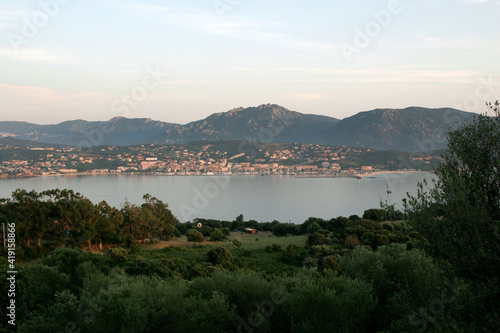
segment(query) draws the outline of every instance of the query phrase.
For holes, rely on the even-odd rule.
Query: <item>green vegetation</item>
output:
[[[17,266],[16,327],[19,332],[365,332],[492,332],[500,330],[499,246],[500,150],[500,112],[497,104],[491,106],[493,117],[481,116],[474,123],[449,132],[450,147],[444,156],[447,162],[436,169],[438,180],[432,190],[426,192],[422,183],[416,197],[410,197],[405,203],[405,212],[395,211],[393,206],[367,210],[362,216],[339,217],[328,220],[311,217],[299,226],[291,223],[246,221],[242,215],[231,221],[201,219],[179,224],[166,205],[150,195],[144,195],[144,204],[137,206],[127,203],[119,210],[103,202],[96,204],[69,190],[52,190],[39,193],[18,190],[0,204],[0,220],[16,223],[16,255],[23,263]],[[0,262],[0,303],[8,304],[8,261]],[[1,332],[8,331],[6,307],[1,307]],[[246,228],[257,229],[256,235],[244,232]],[[95,254],[81,249],[100,252]]]
[[[426,192],[421,184],[417,197],[410,198],[406,203],[411,225],[430,241],[424,248],[431,254],[451,264],[457,274],[471,281],[477,301],[474,305],[475,311],[469,315],[478,322],[482,316],[483,325],[492,330],[499,330],[500,316],[500,154],[500,106],[498,102],[489,105],[491,116],[481,115],[471,124],[448,132],[449,149],[444,156],[447,162],[436,169],[436,174],[439,178],[433,190]]]
[[[12,195],[12,199],[0,199],[0,219],[4,222],[13,223],[16,227],[16,260],[33,259],[61,245],[71,247],[85,247],[90,250],[101,248],[106,245],[123,245],[129,247],[133,247],[140,243],[150,242],[154,239],[169,239],[175,234],[175,226],[178,222],[169,209],[167,204],[147,194],[142,198],[146,201],[140,206],[133,205],[128,203],[120,210],[110,206],[104,201],[94,205],[90,200],[71,190],[50,190],[40,192],[17,189]]]

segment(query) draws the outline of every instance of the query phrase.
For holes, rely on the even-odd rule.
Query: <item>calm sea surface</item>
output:
[[[121,207],[126,200],[137,205],[143,202],[142,196],[148,193],[167,203],[174,214],[181,221],[187,221],[197,217],[225,220],[232,220],[240,214],[244,215],[245,220],[270,221],[301,223],[311,216],[329,219],[333,217],[357,214],[361,216],[366,209],[379,207],[380,201],[388,199],[387,190],[392,191],[388,202],[399,203],[406,197],[406,193],[415,194],[417,182],[433,179],[434,175],[427,173],[406,173],[404,174],[385,174],[361,179],[349,178],[296,178],[289,176],[162,176],[127,175],[42,177],[23,179],[8,179],[0,180],[0,197],[7,198],[17,188],[40,191],[57,188],[61,189],[66,188],[79,192],[95,203],[105,200],[112,206]]]

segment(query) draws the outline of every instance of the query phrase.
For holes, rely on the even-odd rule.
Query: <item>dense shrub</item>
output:
[[[327,239],[324,235],[317,232],[316,232],[312,234],[308,234],[307,237],[306,244],[310,246],[317,245],[322,245],[327,244]]]
[[[234,260],[234,258],[230,251],[220,245],[212,249],[207,252],[208,262],[209,262],[227,267],[231,266]]]
[[[168,268],[168,264],[164,264],[164,263],[152,260],[142,259],[133,259],[128,262],[126,269],[126,272],[131,275],[137,275],[158,276],[163,278],[177,276],[172,270]]]
[[[200,243],[204,241],[204,235],[200,232],[196,230],[192,229],[191,229],[186,232],[187,241],[189,242],[193,242],[193,244],[198,243]]]
[[[223,232],[219,229],[214,229],[210,234],[210,239],[213,241],[219,241],[225,238],[226,237]]]
[[[128,253],[127,250],[121,247],[116,247],[108,250],[107,254],[110,259],[113,263],[118,263],[122,262],[127,261],[128,257]]]

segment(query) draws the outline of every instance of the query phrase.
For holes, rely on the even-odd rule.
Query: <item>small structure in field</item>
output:
[[[257,233],[257,230],[252,228],[247,228],[246,227],[245,232],[254,234]]]

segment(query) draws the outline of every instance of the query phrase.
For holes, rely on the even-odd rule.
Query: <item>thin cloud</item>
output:
[[[102,0],[101,4],[132,16],[145,18],[168,24],[177,28],[185,30],[192,30],[212,35],[227,37],[260,44],[277,45],[281,45],[289,48],[313,51],[332,51],[336,47],[330,43],[308,40],[296,37],[280,30],[286,30],[286,25],[282,23],[274,21],[254,20],[244,18],[233,15],[222,20],[217,15],[214,9],[213,13],[204,12],[200,12],[193,8],[184,8],[184,12],[181,10],[176,9],[176,11],[164,6],[148,5],[136,2],[127,2],[119,0]],[[185,11],[189,9],[189,13]]]
[[[0,57],[19,60],[52,63],[62,63],[69,60],[71,58],[68,52],[62,49],[55,49],[33,48],[28,48],[17,51],[11,48],[0,48]]]
[[[111,8],[116,11],[124,13],[131,16],[135,16],[149,18],[166,12],[170,9],[166,6],[147,4],[139,2],[130,2],[118,0],[102,0],[98,3],[102,6],[106,7]]]
[[[179,16],[175,15],[167,17],[170,23],[180,28],[196,30],[209,34],[228,37],[260,44],[281,45],[290,48],[314,51],[331,51],[335,49],[334,44],[307,40],[296,37],[287,33],[278,31],[286,29],[285,25],[278,22],[268,21],[252,20],[235,17],[222,21],[211,15],[201,14],[187,14]]]
[[[54,64],[67,64],[74,65],[97,64],[102,62],[99,59],[95,58],[90,59],[85,57],[85,59],[75,55],[67,50],[58,47],[52,48],[48,47],[44,48],[38,48],[28,47],[17,50],[7,47],[0,47],[0,58],[4,58],[21,61]]]
[[[32,12],[26,10],[21,8],[10,6],[4,5],[0,5],[0,27],[3,31],[3,29],[8,30],[16,28],[19,26],[22,18],[32,14]]]

